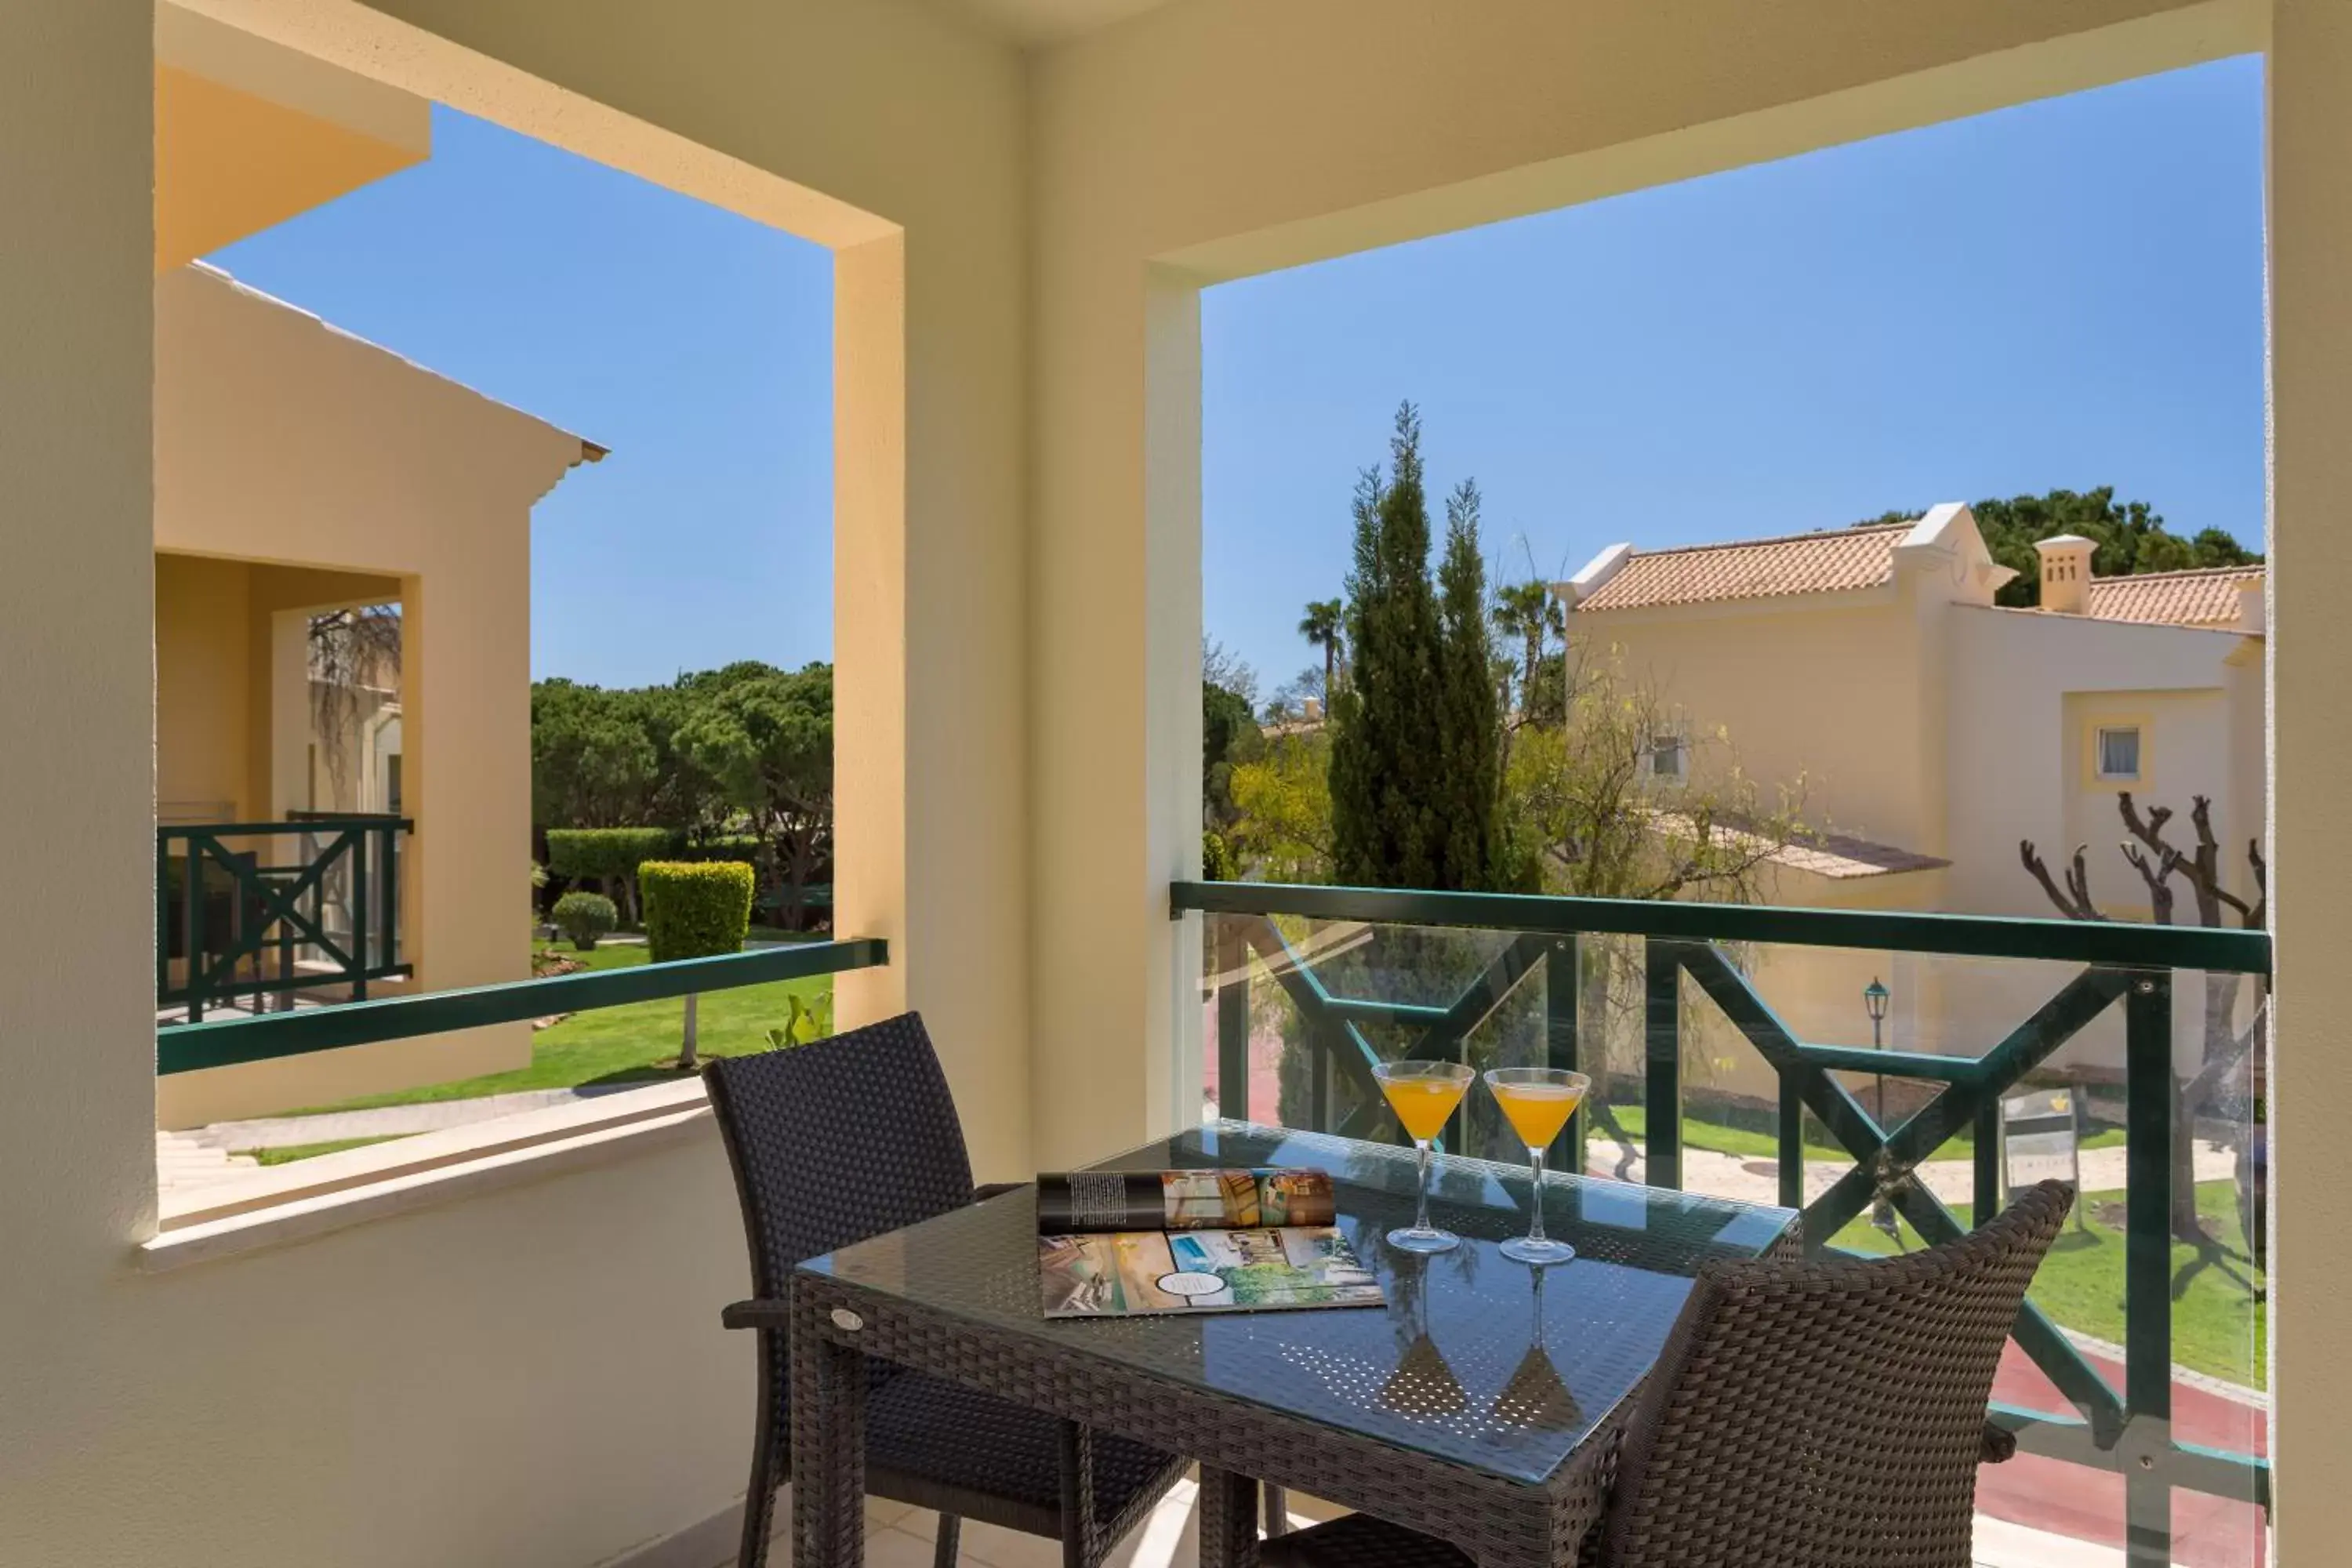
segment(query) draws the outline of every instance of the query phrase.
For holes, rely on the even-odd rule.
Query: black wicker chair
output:
[[[1717,1263],[1703,1271],[1623,1431],[1606,1518],[1581,1548],[1579,1563],[1610,1568],[1969,1568],[1976,1467],[2011,1457],[2015,1440],[1984,1416],[2002,1347],[2031,1280],[2073,1203],[2071,1188],[2046,1182],[2023,1194],[2007,1212],[1959,1241],[1885,1261],[1833,1258]],[[1265,1543],[1265,1568],[1470,1568],[1472,1559],[1445,1543],[1359,1513]]]
[[[710,1061],[704,1073],[740,1196],[756,1299],[726,1308],[723,1323],[758,1331],[759,1396],[756,1434],[739,1564],[757,1568],[766,1561],[777,1489],[790,1478],[788,1300],[793,1268],[804,1259],[961,1206],[1005,1189],[975,1190],[956,1109],[919,1016],[912,1013],[807,1046]],[[974,1519],[1063,1542],[1065,1568],[1093,1568],[1182,1473],[1180,1458],[916,1373],[880,1366],[868,1393],[867,1486],[870,1494],[939,1510],[938,1568],[954,1568],[961,1519]],[[1075,1507],[1064,1510],[1066,1474]]]

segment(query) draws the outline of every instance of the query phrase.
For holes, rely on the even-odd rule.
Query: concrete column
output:
[[[1030,829],[1021,717],[1025,605],[1019,509],[1026,419],[1016,376],[1000,380],[1002,366],[1018,363],[1022,321],[1013,258],[980,254],[913,231],[835,248],[835,930],[890,941],[892,964],[836,981],[836,1026],[846,1027],[912,1007],[922,1013],[950,1082],[975,1166],[984,1179],[1015,1179],[1032,1170],[1025,851]]]
[[[1199,862],[1200,360],[1198,283],[1182,273],[1119,258],[1116,242],[1041,258],[1040,437],[1031,587],[1032,865],[1033,1114],[1039,1161],[1048,1166],[1110,1153],[1198,1114],[1198,1007],[1188,1007],[1199,969],[1198,922],[1168,920],[1167,881],[1196,874]]]
[[[11,62],[0,102],[0,203],[10,237],[0,248],[0,727],[12,757],[0,780],[11,836],[11,883],[23,895],[0,900],[0,1190],[7,1191],[9,1267],[0,1270],[0,1321],[12,1345],[0,1373],[0,1447],[18,1455],[84,1441],[90,1415],[131,1396],[90,1377],[85,1326],[127,1247],[152,1229],[155,1206],[151,976],[154,952],[152,447],[152,7],[128,0],[0,8],[0,58]],[[40,1499],[9,1489],[0,1466],[0,1551],[35,1508],[98,1507],[94,1497]]]
[[[895,235],[835,254],[835,512],[834,570],[835,774],[835,931],[887,939],[895,948],[892,966],[838,977],[835,986],[835,1026],[847,1028],[894,1015],[907,1007],[906,853],[907,604],[905,241]]]
[[[283,820],[289,810],[311,809],[310,705],[307,611],[275,610],[267,613],[268,671],[268,795],[250,808],[264,820]]]
[[[2277,937],[2277,981],[2268,1086],[2272,1136],[2271,1344],[2279,1561],[2292,1564],[2339,1561],[2352,1534],[2352,1499],[2336,1474],[2352,1447],[2352,1321],[2340,1306],[2352,1280],[2343,1208],[2352,1187],[2352,1141],[2342,1132],[2346,1108],[2352,1105],[2352,1059],[2343,1047],[2352,1007],[2352,971],[2342,962],[2347,925],[2338,886],[2344,782],[2352,776],[2352,731],[2342,698],[2352,679],[2352,637],[2343,626],[2342,601],[2352,586],[2352,536],[2342,518],[2352,473],[2352,10],[2338,0],[2273,0],[2270,61],[2269,185],[2272,405],[2272,912]]]

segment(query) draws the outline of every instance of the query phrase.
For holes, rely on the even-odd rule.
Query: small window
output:
[[[2099,727],[2095,737],[2097,775],[2101,780],[2135,781],[2139,778],[2141,767],[2141,731],[2137,726]]]
[[[1685,776],[1685,763],[1684,742],[1678,735],[1668,733],[1653,735],[1650,747],[1650,772],[1653,777],[1680,782]]]

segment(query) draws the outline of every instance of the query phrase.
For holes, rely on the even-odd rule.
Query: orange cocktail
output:
[[[1528,1148],[1546,1148],[1558,1137],[1583,1100],[1586,1089],[1577,1085],[1548,1083],[1498,1083],[1490,1081],[1490,1088],[1507,1120]]]
[[[1390,1107],[1409,1136],[1417,1141],[1434,1140],[1443,1131],[1444,1124],[1463,1100],[1467,1079],[1459,1082],[1431,1076],[1415,1076],[1383,1080],[1382,1087]]]
[[[1565,1262],[1576,1256],[1571,1246],[1547,1237],[1544,1221],[1544,1152],[1560,1134],[1589,1091],[1591,1080],[1581,1073],[1550,1068],[1509,1068],[1490,1069],[1485,1079],[1503,1113],[1529,1152],[1531,1169],[1530,1228],[1528,1236],[1503,1243],[1499,1249],[1505,1256],[1535,1266]]]
[[[1460,1103],[1473,1078],[1472,1070],[1461,1063],[1436,1061],[1399,1061],[1377,1064],[1372,1071],[1390,1106],[1418,1151],[1418,1202],[1415,1224],[1388,1232],[1387,1241],[1401,1249],[1426,1254],[1448,1250],[1459,1244],[1459,1237],[1431,1226],[1428,1216],[1430,1144]]]

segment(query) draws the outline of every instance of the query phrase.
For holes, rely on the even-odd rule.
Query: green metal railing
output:
[[[640,1002],[652,1001],[887,965],[887,942],[872,938],[793,944],[717,956],[575,973],[418,995],[385,998],[333,1007],[223,1019],[159,1030],[157,1071],[166,1075]]]
[[[156,1008],[184,1010],[184,1024],[201,1024],[207,1012],[244,1002],[257,1010],[273,1005],[290,1008],[296,992],[320,987],[347,987],[352,1000],[364,1000],[371,982],[404,977],[410,972],[399,952],[399,843],[414,824],[391,815],[306,815],[299,821],[157,826],[156,832]]]
[[[2272,946],[2266,931],[2096,922],[1217,882],[1173,884],[1171,914],[1222,915],[1210,934],[1221,1114],[1247,1118],[1252,961],[1278,984],[1305,1024],[1310,1112],[1317,1128],[1368,1137],[1382,1129],[1367,1023],[1414,1029],[1408,1056],[1460,1059],[1467,1037],[1529,977],[1542,973],[1544,1059],[1569,1069],[1580,1066],[1577,938],[1589,934],[1642,938],[1645,1181],[1674,1189],[1683,1185],[1683,1007],[1687,977],[1776,1072],[1780,1201],[1803,1212],[1809,1245],[1818,1247],[1876,1204],[1887,1204],[1930,1244],[1958,1237],[1967,1227],[1913,1172],[1964,1130],[1973,1135],[1973,1215],[1989,1217],[1999,1204],[2000,1098],[2097,1017],[2119,1004],[2124,1014],[2126,1165],[2124,1386],[2116,1389],[2031,1301],[2012,1331],[2017,1343],[2075,1408],[2072,1417],[1997,1405],[1991,1414],[2030,1450],[2123,1475],[2126,1562],[2134,1568],[2169,1564],[2173,1487],[2270,1505],[2270,1470],[2263,1458],[2178,1442],[2171,1436],[2174,1133],[2180,1092],[2173,1067],[2171,997],[2177,971],[2268,977]],[[1731,948],[1762,943],[2082,964],[2034,1013],[1977,1058],[1868,1051],[1799,1039],[1748,982]],[[1449,1004],[1409,1004],[1339,995],[1318,972],[1331,958],[1294,945],[1276,916],[1381,926],[1463,928],[1508,936]],[[1943,1089],[1896,1125],[1884,1126],[1832,1073],[1861,1072],[1938,1083]],[[1853,1156],[1853,1167],[1809,1205],[1804,1198],[1805,1119],[1809,1113]],[[1583,1171],[1586,1113],[1579,1111],[1558,1151],[1570,1169]],[[1333,1122],[1335,1075],[1354,1089],[1354,1108]]]

